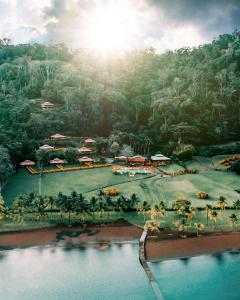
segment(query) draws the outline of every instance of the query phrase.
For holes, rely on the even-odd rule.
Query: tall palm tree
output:
[[[20,197],[16,198],[13,204],[13,210],[14,214],[16,214],[18,218],[18,222],[23,222],[25,214],[25,205],[24,200],[22,196],[18,196]]]
[[[238,200],[240,199],[236,200],[233,202],[233,206],[234,208],[239,210],[240,208],[240,200]]]
[[[224,209],[227,204],[227,202],[225,198],[226,197],[220,196],[218,201],[216,202],[216,206],[220,208],[222,211]]]
[[[33,208],[34,210],[37,214],[39,220],[43,220],[42,219],[45,215],[45,210],[48,204],[44,197],[40,196],[38,197],[36,197],[33,202]]]
[[[231,221],[233,230],[234,230],[235,225],[238,221],[238,219],[237,215],[233,213],[233,215],[232,213],[229,217]]]
[[[150,209],[151,208],[148,202],[147,201],[143,201],[141,205],[138,210],[138,213],[143,215],[144,219],[144,224],[146,221],[146,216],[148,213],[148,212]]]
[[[196,235],[199,236],[199,232],[201,232],[204,228],[204,224],[200,223],[195,223],[194,225],[196,229]]]
[[[206,204],[206,209],[205,207],[206,213],[207,225],[208,227],[209,215],[212,210],[212,205],[208,204]]]
[[[216,225],[218,214],[215,210],[213,210],[211,211],[209,216],[212,221],[215,225],[216,227]]]
[[[94,220],[95,218],[95,213],[97,210],[97,198],[93,196],[92,198],[91,196],[90,203],[90,211],[92,212],[93,218]]]
[[[51,220],[52,218],[52,213],[53,207],[56,203],[56,201],[54,197],[53,196],[49,196],[47,202],[48,206],[50,206],[51,216]]]

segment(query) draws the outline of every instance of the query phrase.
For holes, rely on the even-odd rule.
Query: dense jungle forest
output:
[[[17,163],[27,156],[52,134],[59,133],[71,136],[86,136],[101,137],[118,136],[122,143],[141,143],[147,139],[155,151],[165,145],[191,144],[197,146],[218,144],[239,139],[240,133],[240,32],[236,31],[232,34],[221,35],[211,43],[192,49],[185,48],[174,51],[168,51],[163,54],[157,54],[154,49],[141,50],[133,50],[114,57],[101,57],[91,49],[72,50],[61,44],[48,46],[37,44],[12,45],[1,40],[0,49],[0,146],[9,152],[13,162]],[[40,104],[44,101],[50,101],[55,105],[53,110],[41,111]]]

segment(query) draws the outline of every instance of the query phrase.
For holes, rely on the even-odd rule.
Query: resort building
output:
[[[154,164],[164,165],[165,164],[170,163],[171,159],[161,154],[157,154],[153,156],[151,156],[151,160],[153,163]]]
[[[34,166],[35,164],[36,163],[30,160],[26,160],[22,162],[21,161],[20,166],[26,167],[24,166]]]
[[[87,153],[91,153],[92,151],[92,150],[86,147],[82,147],[78,149],[79,153],[82,154]]]
[[[67,137],[63,135],[57,133],[57,134],[52,135],[51,138],[53,140],[60,140],[68,138]]]
[[[41,109],[44,110],[48,110],[53,108],[54,106],[54,104],[50,102],[45,102],[41,104]]]
[[[83,157],[77,160],[81,163],[92,163],[95,161],[93,159],[86,156]]]
[[[142,156],[137,155],[135,156],[134,156],[128,159],[128,162],[131,164],[143,165],[145,163],[146,159],[146,158]]]
[[[44,145],[39,147],[40,150],[53,150],[54,148],[54,147],[47,144]]]
[[[57,158],[52,159],[54,160],[50,160],[50,164],[65,164],[66,162],[67,161]]]
[[[84,141],[86,145],[92,145],[96,143],[96,141],[91,138],[89,138]]]
[[[127,161],[127,157],[125,156],[117,156],[119,157],[115,157],[114,160],[118,162],[126,162]]]

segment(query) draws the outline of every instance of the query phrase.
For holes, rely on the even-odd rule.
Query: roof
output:
[[[44,107],[45,106],[54,106],[54,104],[50,102],[47,101],[43,103],[40,105]]]
[[[81,158],[80,157],[79,162],[93,162],[93,159],[86,156],[85,156]]]
[[[85,140],[85,143],[95,143],[96,141],[91,138],[89,138]]]
[[[66,136],[56,133],[57,134],[52,135],[51,138],[57,138],[55,139],[60,138],[66,138]]]
[[[146,158],[141,156],[137,156],[139,155],[135,156],[134,156],[129,159],[129,162],[145,162]]]
[[[155,154],[157,155],[151,156],[151,160],[154,161],[165,161],[163,160],[167,161],[171,160],[171,159],[161,154]]]
[[[66,163],[66,161],[58,158],[54,158],[53,160],[50,160],[50,164],[61,164]]]
[[[116,155],[115,160],[126,160],[128,158],[125,156],[119,156],[117,157]]]
[[[34,162],[30,160],[26,160],[22,162],[21,161],[20,166],[30,166],[35,165],[35,162]]]
[[[92,150],[86,147],[82,147],[77,150],[81,153],[82,152],[92,152]]]
[[[54,149],[55,148],[47,144],[44,145],[40,146],[39,149],[46,150],[50,149]]]

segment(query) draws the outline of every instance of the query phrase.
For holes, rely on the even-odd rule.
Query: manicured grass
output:
[[[114,185],[121,184],[117,187],[124,195],[129,196],[133,193],[137,194],[141,201],[146,200],[152,204],[162,200],[170,207],[173,200],[180,196],[184,196],[190,200],[194,206],[203,206],[207,203],[214,204],[220,195],[225,197],[230,206],[234,200],[240,199],[240,195],[234,190],[239,188],[240,184],[240,176],[232,172],[220,171],[213,171],[214,166],[222,166],[217,162],[227,155],[209,158],[207,157],[194,157],[194,160],[186,163],[186,168],[194,168],[198,170],[199,174],[189,174],[172,177],[163,177],[159,175],[146,179],[144,175],[138,175],[131,177],[124,175],[113,175],[110,167],[95,169],[67,172],[48,174],[43,175],[42,182],[42,195],[55,195],[61,192],[68,194],[75,190],[82,193],[89,197],[95,195],[97,189],[110,185]],[[31,175],[24,169],[20,169],[9,181],[3,192],[6,202],[9,206],[18,195],[25,195],[31,192],[38,194],[38,175]],[[205,192],[209,194],[210,198],[206,200],[201,200],[196,197],[196,193],[200,191]],[[165,167],[171,171],[179,169],[184,169],[176,164]]]
[[[163,200],[169,208],[173,200],[180,196],[184,196],[191,201],[193,205],[198,207],[203,206],[207,203],[215,204],[220,195],[225,197],[229,205],[231,205],[233,201],[239,199],[240,195],[235,191],[239,186],[239,176],[233,173],[227,172],[209,171],[198,174],[189,174],[166,178],[162,178],[160,175],[147,179],[123,184],[120,186],[122,191],[126,191],[125,194],[129,195],[133,193],[137,194],[141,200],[145,200],[152,204]],[[198,199],[195,194],[200,191],[210,194],[210,198],[206,200]]]
[[[48,174],[44,174],[42,178],[42,195],[57,195],[60,191],[66,194],[70,194],[74,190],[80,193],[85,193],[92,190],[96,190],[105,186],[118,184],[123,182],[135,180],[138,178],[143,178],[145,175],[137,175],[133,177],[117,175],[113,175],[112,172],[111,167],[104,168],[99,168],[86,170],[62,172],[58,173]],[[17,173],[12,176],[3,191],[3,196],[5,200],[7,205],[11,205],[16,197],[22,195],[26,195],[32,192],[38,195],[39,187],[39,175],[32,175],[24,169],[19,169]]]

